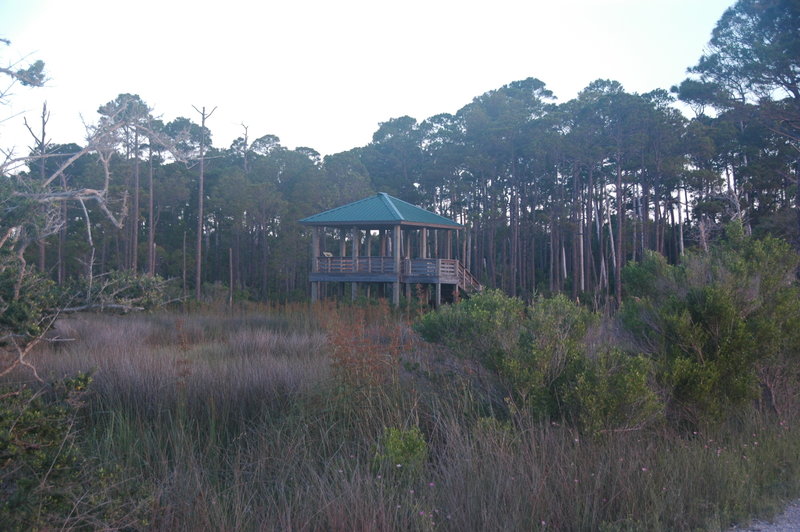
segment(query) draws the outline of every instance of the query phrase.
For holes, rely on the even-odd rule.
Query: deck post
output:
[[[446,246],[447,246],[444,258],[448,259],[452,259],[452,237],[453,231],[448,230],[446,233]]]
[[[358,270],[358,265],[359,243],[360,238],[359,232],[357,228],[353,226],[352,231],[352,254],[354,269],[355,274]],[[354,301],[356,300],[358,291],[358,282],[351,282],[351,300]]]
[[[424,227],[420,229],[420,258],[427,259],[428,249],[428,229]],[[428,305],[430,301],[430,285],[426,283],[424,286],[425,305]]]
[[[344,259],[347,255],[346,246],[346,239],[347,233],[345,229],[340,229],[339,232],[340,237],[339,246],[339,256]],[[344,292],[345,282],[337,282],[337,291],[339,300],[342,300],[344,297]]]
[[[312,232],[312,247],[311,251],[312,257],[312,263],[311,272],[318,272],[318,261],[320,246],[319,231],[319,227],[314,226]],[[319,300],[320,283],[317,281],[311,283],[311,300],[313,304]]]
[[[366,248],[367,264],[368,272],[373,273],[371,258],[372,254],[372,231],[369,229],[367,229],[365,239]],[[366,282],[366,299],[369,300],[371,295],[371,284]]]
[[[409,268],[407,272],[409,275],[411,272],[410,268],[411,264],[411,247],[412,249],[411,241],[411,235],[409,231],[406,231],[404,242],[405,246],[405,264],[407,264]],[[407,300],[411,300],[411,284],[405,281],[405,295]]]
[[[399,307],[400,301],[401,260],[401,225],[395,225],[393,229],[392,245],[392,249],[394,261],[395,275],[395,280],[393,283],[393,295],[392,302],[395,307]]]

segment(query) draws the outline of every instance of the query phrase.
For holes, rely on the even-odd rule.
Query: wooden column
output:
[[[395,307],[399,307],[400,301],[400,290],[401,268],[401,225],[397,225],[393,227],[392,248],[394,261],[395,275],[395,280],[393,283],[393,295],[392,302]]]
[[[453,231],[449,230],[448,229],[446,236],[446,245],[447,247],[445,253],[445,258],[448,259],[452,259],[452,235]]]
[[[368,229],[367,228],[365,240],[366,248],[366,255],[368,259],[372,256],[372,230]],[[366,297],[368,301],[371,294],[371,283],[366,283]],[[369,259],[368,261],[370,272],[372,271],[371,265],[371,261]]]
[[[319,232],[319,227],[313,227],[312,232],[312,244],[311,248],[312,260],[312,266],[311,270],[313,274],[318,271],[318,261],[320,245]],[[311,300],[313,304],[319,300],[320,284],[318,281],[312,281],[311,286]]]
[[[347,233],[345,229],[340,229],[339,232],[340,237],[339,248],[339,256],[343,258],[347,257],[347,252],[346,239]],[[340,301],[343,300],[344,294],[344,290],[345,282],[336,282],[337,287],[338,297]]]
[[[406,231],[404,245],[405,243],[405,251],[404,253],[407,264],[410,264],[410,259],[412,258],[412,254],[411,249],[412,249],[411,240],[411,235],[410,231]],[[405,295],[407,300],[411,300],[411,284],[407,282],[403,284],[405,284]]]
[[[358,269],[357,266],[357,262],[359,254],[359,249],[360,237],[358,229],[354,227],[351,232],[352,238],[352,255],[354,266],[354,273],[356,273]],[[351,299],[353,302],[357,298],[358,288],[358,282],[351,282]]]
[[[439,308],[442,304],[442,282],[441,284],[442,277],[442,273],[440,267],[442,263],[438,259],[436,262],[436,293],[434,297],[434,307]]]
[[[379,229],[379,251],[378,256],[382,259],[388,256],[388,234],[387,230],[383,229]],[[379,297],[386,297],[386,284],[381,284],[378,291]],[[383,273],[383,266],[380,271]]]
[[[421,228],[420,249],[420,258],[424,259],[428,259],[428,243],[427,239],[428,233],[428,228]],[[430,285],[426,282],[424,285],[424,291],[425,305],[428,305],[430,300]]]

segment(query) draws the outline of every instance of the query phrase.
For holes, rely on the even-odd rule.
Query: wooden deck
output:
[[[442,284],[457,285],[461,291],[479,291],[482,287],[475,278],[457,259],[400,259],[400,272],[396,271],[395,261],[394,257],[317,257],[314,262],[310,280],[324,282],[397,282],[415,284]]]

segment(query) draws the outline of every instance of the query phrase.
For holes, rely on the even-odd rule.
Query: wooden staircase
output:
[[[457,285],[459,289],[467,294],[475,292],[479,292],[482,290],[482,286],[470,271],[463,266],[460,261],[457,261],[457,269],[458,281]]]

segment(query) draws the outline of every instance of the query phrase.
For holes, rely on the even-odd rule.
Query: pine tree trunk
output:
[[[617,175],[616,179],[617,209],[617,231],[616,246],[615,283],[615,296],[618,309],[621,305],[622,299],[621,272],[624,263],[623,250],[623,230],[624,206],[624,197],[622,179],[621,157],[619,153],[617,156]]]

